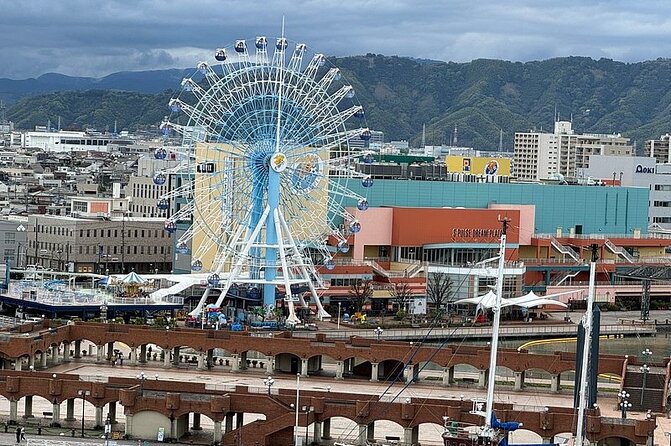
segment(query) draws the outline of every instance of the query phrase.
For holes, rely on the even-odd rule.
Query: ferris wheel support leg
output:
[[[299,268],[303,277],[306,281],[310,290],[313,299],[318,310],[318,319],[323,321],[323,318],[330,318],[330,314],[325,311],[320,300],[311,278],[304,264],[301,264]],[[294,255],[300,258],[305,257],[298,249],[289,229],[288,225],[282,214],[281,210],[278,210],[283,230],[287,233]]]
[[[224,299],[233,282],[239,275],[242,270],[248,254],[258,235],[262,229],[269,214],[270,210],[267,206],[250,237],[248,238],[242,251],[240,254],[239,259],[230,273],[228,277],[225,286],[221,289],[221,294],[216,303],[216,306],[220,307]]]
[[[289,316],[287,320],[290,324],[294,324],[300,322],[295,313],[295,309],[291,290],[289,270],[287,264],[282,231],[283,227],[280,216],[279,210],[276,208],[273,213],[275,225],[274,229],[276,230],[278,249],[282,268],[284,283],[285,281],[285,292],[287,301],[289,304]]]
[[[215,274],[219,274],[222,272],[227,261],[230,256],[228,252],[224,251],[224,255],[220,259],[214,270]],[[237,246],[241,236],[244,231],[245,227],[241,224],[236,231],[236,232],[228,245],[232,246]]]
[[[191,316],[196,317],[201,314],[202,310],[203,307],[209,296],[211,288],[207,287],[202,296],[199,302],[196,307],[188,314]]]

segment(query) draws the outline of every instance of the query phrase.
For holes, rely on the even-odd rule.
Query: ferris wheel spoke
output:
[[[315,139],[315,143],[320,143],[321,148],[330,150],[342,145],[346,144],[348,140],[352,138],[357,137],[361,135],[361,129],[355,129],[353,130],[347,130],[341,131],[334,133],[321,135]]]
[[[325,56],[322,54],[315,54],[311,59],[306,68],[304,72],[305,77],[313,81],[314,81],[318,71],[320,67],[324,66],[325,60]]]

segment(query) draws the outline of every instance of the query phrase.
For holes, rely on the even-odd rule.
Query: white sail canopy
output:
[[[514,306],[529,308],[545,305],[556,305],[567,309],[567,305],[555,299],[557,297],[566,294],[575,293],[575,291],[554,294],[543,296],[538,296],[532,291],[520,297],[505,299],[501,299],[501,307]],[[461,299],[454,302],[456,304],[472,304],[477,305],[482,308],[489,309],[494,307],[496,298],[496,294],[492,290],[481,296],[469,298]]]

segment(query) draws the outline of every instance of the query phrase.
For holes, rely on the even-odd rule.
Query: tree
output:
[[[399,310],[407,310],[407,306],[409,303],[413,293],[412,292],[409,283],[405,282],[397,282],[393,283],[389,291],[393,301],[399,308]]]
[[[427,282],[427,296],[431,304],[433,304],[435,309],[442,312],[450,301],[452,296],[452,290],[453,282],[451,278],[448,274],[441,272],[437,272],[435,273],[430,273]]]
[[[350,304],[354,307],[356,311],[361,311],[365,303],[369,301],[373,294],[373,289],[371,280],[363,280],[359,279],[352,284],[349,290],[350,300],[349,298]]]

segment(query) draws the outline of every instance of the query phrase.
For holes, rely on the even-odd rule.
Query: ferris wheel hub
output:
[[[269,164],[272,170],[278,173],[280,173],[286,169],[287,165],[287,157],[284,153],[280,152],[275,152],[270,158]]]

